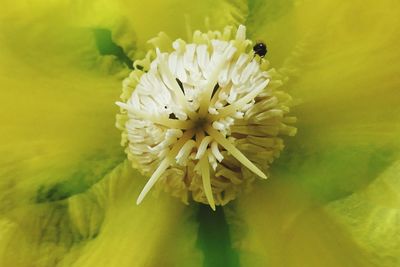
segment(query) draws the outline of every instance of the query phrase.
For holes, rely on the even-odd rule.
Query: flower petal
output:
[[[161,195],[157,198],[151,196],[140,206],[135,205],[134,201],[145,181],[138,173],[134,172],[127,161],[115,169],[103,180],[90,189],[87,193],[77,195],[66,200],[49,203],[28,205],[1,215],[0,260],[1,266],[31,266],[34,262],[35,266],[120,266],[202,266],[201,253],[195,248],[197,227],[194,215],[184,205],[166,195]]]
[[[210,29],[221,29],[227,25],[237,25],[244,22],[247,14],[247,3],[244,1],[237,1],[229,2],[220,0],[216,1],[209,0],[205,1],[189,2],[180,0],[164,1],[145,1],[136,0],[132,1],[113,1],[114,5],[118,6],[119,13],[116,15],[123,18],[121,26],[126,28],[127,25],[132,28],[136,43],[136,47],[138,51],[145,51],[146,42],[157,35],[161,31],[166,32],[172,39],[181,38],[186,39],[188,36],[188,30],[194,31],[198,29],[203,29],[208,18]],[[123,33],[122,28],[117,28],[115,38],[118,43],[127,48],[127,41],[133,43],[125,38],[120,38],[119,33]]]
[[[360,267],[375,266],[370,262],[365,253],[352,239],[343,227],[335,222],[323,208],[310,199],[307,193],[286,182],[271,179],[269,184],[256,188],[252,194],[244,195],[237,201],[236,214],[232,215],[230,219],[234,244],[239,253],[241,266],[276,266],[299,267],[305,266],[314,267],[324,266],[329,267],[345,266]]]
[[[388,168],[372,183],[368,187],[353,194],[347,197],[328,204],[327,209],[332,216],[344,225],[358,245],[368,252],[371,256],[371,261],[380,267],[400,266],[400,163],[398,159]]]
[[[105,29],[110,31],[113,39],[118,45],[122,46],[127,54],[132,57],[137,53],[140,58],[146,50],[146,44],[148,40],[154,37],[161,31],[165,32],[173,38],[186,38],[190,30],[204,29],[206,27],[210,27],[210,29],[221,29],[227,25],[244,23],[247,13],[247,3],[244,1],[239,1],[229,2],[220,0],[216,1],[209,0],[190,3],[181,0],[163,1],[142,1],[138,0],[128,1],[119,0],[115,1],[55,1],[51,3],[47,1],[39,2],[27,2],[15,4],[14,0],[5,4],[11,12],[24,13],[26,17],[31,17],[33,13],[51,12],[54,16],[61,17],[72,23],[76,26],[98,29]]]
[[[117,109],[113,103],[120,93],[121,79],[116,75],[124,72],[123,64],[113,60],[110,56],[104,57],[99,54],[92,30],[75,26],[60,16],[50,13],[54,9],[32,10],[33,13],[25,17],[29,10],[21,9],[16,12],[8,10],[1,15],[0,32],[0,60],[1,64],[0,85],[0,121],[2,122],[0,136],[1,143],[0,150],[0,189],[3,195],[8,195],[7,205],[1,202],[0,208],[5,209],[28,202],[43,202],[63,199],[86,190],[122,160],[124,156],[119,145],[120,136],[114,126]]]
[[[377,2],[353,1],[336,1],[325,0],[316,2],[306,1],[288,1],[283,4],[278,0],[262,6],[263,1],[255,1],[250,8],[249,31],[256,38],[264,38],[269,46],[267,57],[280,71],[288,76],[287,89],[299,104],[292,111],[298,118],[298,135],[294,139],[287,142],[287,149],[274,167],[277,172],[282,173],[300,186],[307,187],[309,191],[320,199],[329,200],[348,194],[367,184],[383,169],[392,162],[394,153],[400,148],[400,89],[399,66],[400,54],[397,45],[400,41],[399,32],[400,5],[398,1],[386,0]]]
[[[249,30],[254,37],[264,37],[270,45],[269,58],[273,66],[280,67],[281,72],[287,74],[289,79],[287,86],[294,98],[301,102],[295,112],[308,135],[313,134],[315,138],[331,141],[333,138],[350,140],[357,143],[373,142],[379,144],[393,142],[400,130],[396,122],[400,122],[400,92],[398,88],[400,84],[399,72],[400,68],[396,63],[400,58],[400,53],[397,47],[400,38],[397,33],[400,29],[399,19],[400,5],[397,1],[385,0],[378,3],[361,1],[341,2],[325,0],[316,3],[309,1],[289,1],[283,5],[274,1],[263,6],[261,1],[256,1],[250,9]],[[377,138],[384,133],[386,138]],[[304,130],[299,126],[299,132]]]

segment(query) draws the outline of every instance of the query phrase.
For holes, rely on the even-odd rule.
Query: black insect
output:
[[[253,48],[254,54],[254,56],[257,55],[261,58],[264,58],[267,53],[267,49],[266,44],[262,43],[263,42],[259,42],[255,44]]]

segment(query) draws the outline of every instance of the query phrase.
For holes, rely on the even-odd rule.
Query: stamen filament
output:
[[[220,73],[224,65],[224,63],[230,59],[230,55],[228,54],[232,53],[232,48],[232,44],[229,44],[227,48],[226,48],[219,61],[214,68],[211,75],[208,80],[207,84],[201,97],[200,103],[199,116],[203,116],[207,114],[208,109],[211,98],[212,93],[215,86],[218,80],[218,76]],[[233,50],[234,52],[236,49]]]
[[[202,138],[201,142],[199,146],[196,154],[195,159],[200,159],[206,152],[208,145],[212,140],[212,138],[211,136],[207,136],[207,137]]]
[[[156,170],[152,175],[148,181],[145,186],[142,190],[136,202],[137,206],[138,205],[142,202],[144,198],[157,181],[162,174],[171,164],[171,159],[170,157],[166,157],[160,164]]]
[[[173,147],[171,150],[160,164],[156,170],[152,175],[141,192],[136,202],[137,205],[139,205],[147,194],[157,181],[163,173],[169,166],[173,164],[175,157],[180,150],[190,138],[194,135],[194,131],[190,130],[186,131]]]
[[[261,83],[261,84],[248,94],[242,98],[232,104],[222,108],[218,110],[218,114],[214,115],[210,115],[211,120],[217,120],[224,117],[228,116],[234,113],[240,108],[256,97],[268,84],[270,80],[268,79]]]
[[[164,118],[157,117],[147,113],[138,110],[130,106],[125,103],[120,102],[116,102],[117,105],[124,109],[129,111],[133,113],[141,119],[150,121],[157,124],[168,127],[168,128],[185,129],[192,129],[194,124],[193,121],[188,120],[186,121],[174,119]]]
[[[214,211],[216,210],[215,203],[212,191],[211,185],[210,174],[210,170],[209,166],[208,159],[207,157],[202,157],[200,160],[200,166],[203,184],[204,190],[205,195],[210,206]]]
[[[267,177],[262,171],[249,160],[231,143],[219,132],[210,126],[206,127],[206,132],[211,136],[233,156],[241,163],[249,169],[260,177],[264,179],[268,178]]]
[[[176,79],[174,77],[166,63],[165,58],[160,54],[158,55],[159,59],[159,63],[160,71],[165,74],[169,84],[172,88],[171,88],[178,99],[179,103],[184,109],[188,116],[192,119],[196,119],[198,115],[189,108],[187,99],[186,98],[184,94],[180,88],[178,83]]]

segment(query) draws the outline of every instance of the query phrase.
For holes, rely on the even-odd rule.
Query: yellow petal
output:
[[[159,32],[163,31],[173,38],[188,38],[188,32],[206,28],[215,29],[221,29],[227,25],[244,23],[247,13],[247,4],[243,1],[237,1],[230,3],[221,0],[215,1],[208,0],[190,3],[182,0],[162,1],[141,1],[137,0],[129,1],[120,0],[114,1],[73,1],[63,0],[61,1],[40,1],[15,3],[15,1],[6,1],[4,4],[7,15],[13,16],[22,14],[27,17],[44,13],[53,16],[61,17],[76,26],[99,29],[106,29],[111,31],[112,39],[119,45],[123,47],[126,53],[133,58],[134,54],[140,58],[146,50],[146,44],[148,40],[156,36]]]
[[[99,180],[110,170],[123,159],[124,155],[119,145],[120,137],[114,126],[117,109],[113,103],[120,93],[120,79],[118,75],[124,72],[124,66],[109,57],[102,57],[98,52],[93,33],[91,29],[76,27],[57,14],[51,13],[52,9],[45,9],[40,13],[33,8],[31,15],[25,17],[24,14],[29,14],[29,9],[15,13],[10,9],[1,14],[0,38],[0,120],[2,124],[0,132],[0,189],[3,195],[7,196],[8,204],[0,204],[2,210],[28,202],[39,202],[59,200],[83,191]]]
[[[138,50],[144,50],[145,44],[149,39],[154,37],[161,31],[165,32],[174,39],[179,38],[186,39],[188,30],[194,31],[198,29],[205,29],[206,19],[208,18],[210,29],[221,29],[227,25],[243,23],[245,20],[247,12],[247,4],[243,1],[235,1],[235,3],[229,3],[225,1],[205,1],[189,2],[180,0],[164,1],[144,1],[136,0],[134,1],[115,1],[118,6],[121,13],[117,14],[126,20],[125,24],[129,25],[133,28],[137,43]],[[117,42],[123,44],[123,40]]]
[[[63,201],[43,204],[28,205],[18,210],[2,214],[0,222],[2,226],[0,238],[0,266],[31,266],[33,262],[37,266],[64,266],[103,266],[107,267],[150,266],[202,266],[201,253],[195,248],[197,227],[190,209],[165,194],[158,197],[151,196],[140,206],[135,205],[135,198],[144,184],[145,179],[132,170],[127,161],[113,170],[104,180],[97,184],[86,193],[80,194]]]
[[[306,192],[300,190],[289,183],[271,179],[267,185],[257,187],[251,194],[242,196],[237,202],[236,213],[229,218],[231,225],[231,232],[233,236],[233,243],[239,254],[241,266],[272,266],[301,267],[305,266],[314,267],[336,267],[340,266],[367,267],[373,266],[366,257],[365,252],[356,244],[345,230],[329,216],[325,210],[308,196]]]
[[[306,1],[286,2],[274,1],[264,4],[264,1],[256,1],[250,9],[249,30],[254,38],[262,38],[270,46],[267,58],[271,60],[271,64],[287,75],[289,79],[287,86],[292,95],[300,104],[294,110],[299,120],[299,133],[306,131],[313,140],[339,143],[343,141],[363,143],[386,144],[399,143],[396,137],[399,132],[400,110],[400,80],[399,75],[400,65],[395,63],[400,60],[400,54],[397,45],[400,40],[398,33],[400,29],[400,5],[398,1],[388,0],[378,2],[368,1],[338,1],[324,0],[319,2]]]
[[[399,242],[400,231],[400,161],[397,160],[388,168],[372,183],[368,187],[353,194],[347,197],[328,204],[327,209],[332,216],[344,225],[358,245],[370,254],[371,261],[378,266],[387,267],[400,265],[400,240]]]
[[[298,104],[292,111],[298,118],[298,133],[296,137],[286,142],[286,149],[273,167],[278,174],[282,173],[295,183],[307,188],[313,195],[324,200],[337,198],[350,193],[369,183],[383,169],[393,161],[393,156],[400,147],[400,89],[399,66],[400,52],[398,48],[400,25],[400,5],[398,1],[386,0],[378,2],[368,1],[339,1],[323,0],[318,2],[308,1],[267,2],[255,1],[250,9],[249,30],[254,39],[264,39],[270,49],[266,57],[289,79],[285,86]]]

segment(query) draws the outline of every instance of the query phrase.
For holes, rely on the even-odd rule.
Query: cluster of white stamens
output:
[[[276,73],[273,69],[267,69],[268,62],[255,59],[251,48],[252,43],[245,38],[245,26],[239,26],[235,35],[232,27],[226,27],[222,33],[217,31],[205,33],[195,32],[190,44],[179,39],[173,42],[171,47],[161,52],[162,47],[158,43],[166,42],[166,36],[162,34],[152,41],[156,47],[156,52],[150,50],[145,59],[134,63],[136,68],[124,82],[123,102],[116,102],[122,108],[117,120],[117,126],[123,130],[123,144],[134,167],[146,175],[151,175],[137,201],[138,205],[155,184],[186,202],[191,198],[196,201],[207,203],[215,210],[215,205],[223,205],[236,197],[243,187],[251,182],[255,174],[262,178],[266,178],[264,171],[283,148],[283,140],[276,136],[280,134],[295,135],[296,129],[285,124],[294,122],[295,118],[284,116],[289,112],[290,96],[276,89],[282,82],[273,79]]]

